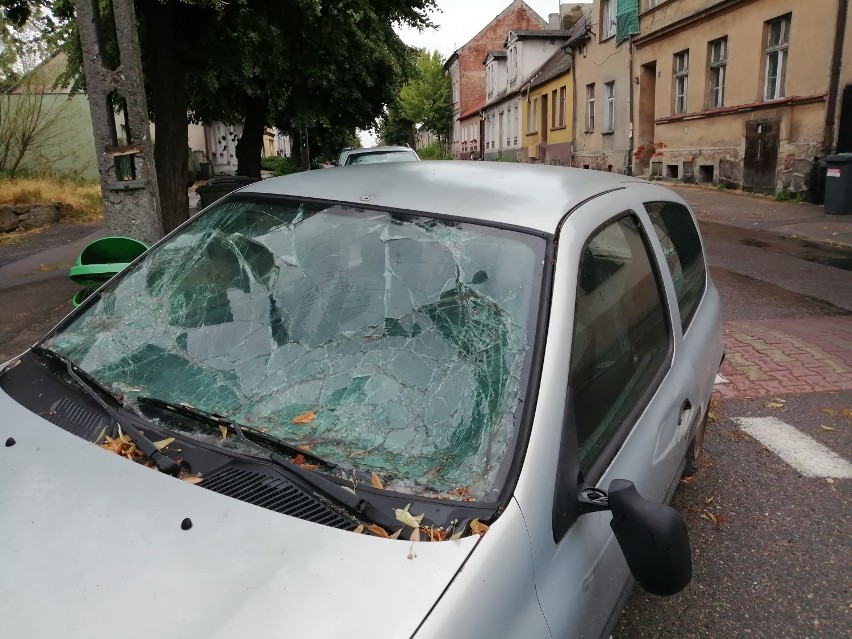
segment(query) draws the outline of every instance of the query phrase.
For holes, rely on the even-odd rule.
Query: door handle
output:
[[[690,400],[686,399],[683,403],[678,417],[678,426],[681,426],[683,422],[684,416],[689,414],[692,410],[692,406]]]

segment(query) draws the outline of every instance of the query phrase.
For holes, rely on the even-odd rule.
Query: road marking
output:
[[[726,378],[719,374],[717,374],[715,378],[714,385],[721,384],[726,384],[730,382]]]
[[[741,429],[756,439],[805,476],[812,477],[839,478],[852,478],[852,465],[838,455],[810,437],[802,433],[792,426],[774,417],[763,417],[749,418],[741,417],[733,419]]]

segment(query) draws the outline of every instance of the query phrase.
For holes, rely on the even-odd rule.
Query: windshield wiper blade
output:
[[[123,429],[134,444],[156,465],[157,469],[164,473],[175,476],[180,473],[181,467],[177,462],[161,452],[152,441],[147,438],[112,407],[107,402],[102,395],[109,397],[117,408],[126,408],[123,401],[84,370],[62,355],[44,347],[36,345],[32,347],[32,352],[64,364],[69,375],[83,392],[92,399]]]
[[[304,450],[293,444],[286,441],[244,425],[218,414],[206,412],[186,404],[176,403],[148,396],[137,396],[135,400],[138,403],[146,404],[178,414],[189,417],[200,422],[214,425],[218,427],[223,426],[233,431],[241,441],[247,444],[259,448],[266,453],[269,452],[258,444],[258,440],[293,455],[302,455],[306,460],[310,460],[329,469],[336,469],[337,465],[309,451]]]

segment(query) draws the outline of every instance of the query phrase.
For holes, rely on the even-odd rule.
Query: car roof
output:
[[[644,181],[613,173],[562,167],[503,162],[448,161],[426,161],[349,166],[346,171],[313,170],[256,182],[240,190],[242,194],[250,193],[284,195],[427,213],[432,213],[526,228],[553,233],[566,213],[580,203],[600,193],[622,188],[631,182],[645,185]]]

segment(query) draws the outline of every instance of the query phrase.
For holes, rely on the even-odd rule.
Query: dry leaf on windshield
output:
[[[404,524],[414,528],[419,528],[424,515],[423,514],[416,516],[412,515],[409,511],[411,504],[407,504],[404,509],[394,509],[396,519]]]
[[[371,484],[373,488],[381,489],[385,488],[379,476],[375,472],[371,472]]]
[[[295,417],[291,420],[293,424],[308,424],[316,419],[316,411],[307,411]]]
[[[412,532],[410,536],[410,540],[413,542],[419,542],[421,538],[421,533],[420,528],[415,528]]]
[[[182,481],[192,484],[198,484],[202,482],[203,478],[198,475],[185,475],[187,476],[181,477]]]
[[[170,437],[165,439],[154,442],[153,443],[156,448],[161,451],[166,447],[175,441],[175,437]]]
[[[219,427],[220,432],[222,440],[227,439],[228,433],[228,429],[226,425],[220,424]]]
[[[387,538],[391,539],[398,539],[403,529],[404,528],[400,528],[399,530],[392,534]]]
[[[376,536],[384,538],[389,538],[390,536],[384,528],[374,524],[372,524],[368,526],[367,525],[366,530]]]
[[[474,519],[470,525],[471,533],[474,534],[483,535],[489,530],[489,526],[481,522],[477,519]]]
[[[362,534],[365,528],[364,524],[360,524],[352,531],[356,534]]]

